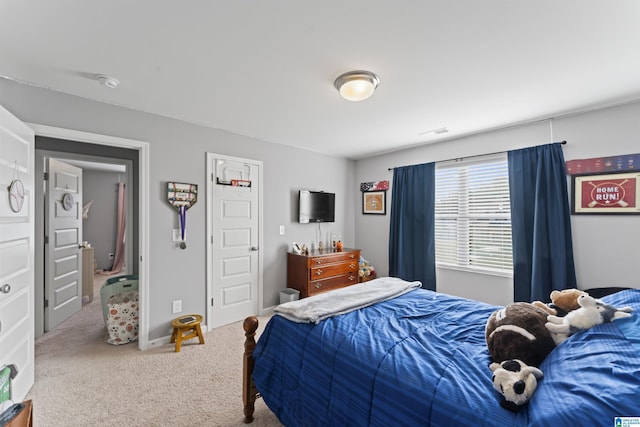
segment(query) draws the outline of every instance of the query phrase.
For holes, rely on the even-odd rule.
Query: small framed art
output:
[[[362,192],[362,210],[363,214],[373,214],[386,215],[386,191],[369,191],[367,192]]]
[[[608,174],[588,175],[572,175],[572,214],[640,214],[639,202],[640,198],[640,171],[631,173]]]

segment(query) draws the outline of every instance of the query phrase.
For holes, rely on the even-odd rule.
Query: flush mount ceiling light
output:
[[[334,85],[340,93],[342,97],[350,101],[361,101],[371,96],[378,85],[380,80],[378,76],[368,71],[357,70],[359,71],[350,71],[341,75],[335,80]]]
[[[119,84],[119,80],[113,77],[105,75],[97,75],[97,78],[100,83],[105,86],[111,89],[113,89],[117,88]]]

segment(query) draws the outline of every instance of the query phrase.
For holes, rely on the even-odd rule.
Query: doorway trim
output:
[[[49,158],[60,160],[64,162],[83,161],[99,162],[107,164],[116,164],[126,167],[126,182],[133,183],[133,160],[111,158],[86,154],[78,154],[66,151],[57,151],[49,149],[41,149],[35,148],[35,164],[34,168],[35,176],[35,201],[44,201],[44,159]],[[44,272],[44,252],[36,252],[35,263],[35,307],[34,311],[35,323],[35,335],[36,339],[45,333],[44,328],[45,321],[44,316],[45,283]],[[45,210],[44,204],[35,203],[35,233],[34,244],[36,248],[44,247],[44,225],[46,220],[44,216]],[[133,227],[127,227],[126,234],[126,267],[133,266],[134,255],[131,246],[134,239]],[[134,218],[133,211],[133,197],[132,192],[127,192],[127,218]],[[85,230],[83,223],[83,236]],[[74,141],[64,140],[70,142]]]
[[[151,347],[149,340],[149,312],[148,305],[150,300],[148,283],[149,271],[149,263],[147,259],[149,251],[149,224],[147,220],[149,209],[149,166],[150,148],[148,142],[141,141],[50,126],[31,123],[25,123],[34,130],[36,136],[64,139],[77,142],[118,147],[137,150],[139,154],[139,168],[138,172],[139,192],[138,196],[139,212],[138,224],[139,256],[138,262],[139,270],[140,318],[138,348],[144,350]]]

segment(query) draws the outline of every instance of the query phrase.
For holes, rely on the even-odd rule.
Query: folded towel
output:
[[[422,286],[420,281],[409,282],[395,277],[382,277],[370,281],[323,293],[299,300],[285,303],[277,306],[274,310],[277,314],[297,323],[318,323],[327,318],[343,314],[400,296]]]

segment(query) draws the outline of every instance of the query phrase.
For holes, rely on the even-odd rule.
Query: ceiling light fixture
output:
[[[97,75],[97,78],[100,83],[105,86],[111,89],[113,89],[117,88],[119,84],[119,80],[113,77],[105,75]]]
[[[377,87],[380,81],[379,77],[374,73],[367,71],[357,70],[359,71],[350,71],[341,75],[335,80],[334,85],[340,93],[342,97],[350,101],[361,101],[371,96]]]

